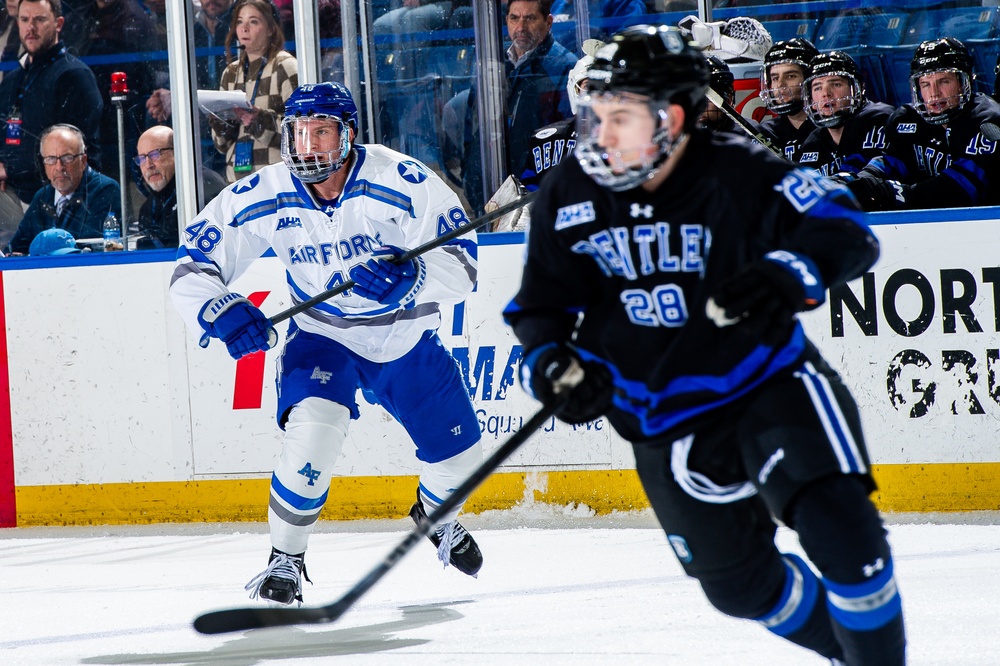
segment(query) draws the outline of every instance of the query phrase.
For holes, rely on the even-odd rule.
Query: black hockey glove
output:
[[[825,286],[814,263],[807,257],[783,250],[769,252],[764,258],[750,265],[722,285],[706,304],[706,314],[719,328],[744,321],[743,326],[754,332],[767,346],[775,346],[783,342],[795,313],[816,308],[825,301]]]
[[[909,187],[893,180],[886,180],[865,175],[863,171],[860,176],[846,185],[857,199],[862,209],[867,212],[890,211],[903,209],[906,205]]]
[[[610,406],[614,388],[610,372],[599,363],[583,361],[576,352],[564,344],[549,343],[534,349],[523,357],[520,368],[521,383],[527,392],[545,405],[551,405],[565,393],[570,392],[567,401],[557,414],[558,419],[571,424],[582,424],[593,420],[604,414]]]

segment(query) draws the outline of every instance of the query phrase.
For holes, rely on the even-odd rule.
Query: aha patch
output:
[[[575,204],[558,209],[554,228],[557,231],[588,222],[596,221],[596,216],[593,205],[591,201]]]

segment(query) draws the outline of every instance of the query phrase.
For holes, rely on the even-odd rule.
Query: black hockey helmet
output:
[[[682,106],[685,111],[685,130],[690,129],[706,103],[705,93],[709,85],[709,67],[704,55],[690,44],[678,29],[662,25],[639,25],[626,28],[614,35],[611,40],[596,52],[594,61],[589,70],[589,90],[594,94],[609,93],[613,94],[628,93],[645,96],[654,101],[665,101]]]
[[[864,93],[864,87],[857,62],[848,54],[841,51],[833,51],[818,54],[811,62],[803,88],[804,106],[810,119],[817,127],[839,127],[867,103]],[[818,79],[830,76],[840,76],[849,80],[851,90],[847,96],[821,102],[813,99],[812,85]],[[832,110],[832,113],[823,113]]]
[[[735,96],[735,87],[734,89],[735,78],[726,62],[716,56],[708,56],[707,59],[710,70],[710,87],[731,104],[733,103]]]
[[[781,115],[798,113],[803,107],[801,87],[795,88],[786,87],[772,88],[770,81],[771,69],[774,65],[785,64],[797,65],[801,68],[803,79],[807,76],[812,59],[820,53],[810,40],[803,38],[793,38],[775,43],[765,56],[760,73],[761,92],[760,97],[770,111]]]
[[[963,108],[972,98],[972,84],[974,77],[974,65],[973,60],[966,46],[958,39],[952,37],[923,41],[916,49],[910,64],[910,84],[913,106],[925,121],[932,124],[945,124],[962,112]],[[937,106],[946,108],[929,109],[920,91],[920,78],[936,72],[954,72],[962,89],[957,95],[937,100]]]

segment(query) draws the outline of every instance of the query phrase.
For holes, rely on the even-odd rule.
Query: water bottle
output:
[[[109,211],[103,223],[103,231],[104,247],[105,251],[113,251],[122,250],[121,235],[119,223],[117,217],[113,211]]]

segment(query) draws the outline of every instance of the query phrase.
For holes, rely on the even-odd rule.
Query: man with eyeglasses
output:
[[[38,233],[53,227],[68,230],[77,240],[102,237],[102,222],[110,210],[121,218],[120,191],[118,183],[89,167],[84,134],[73,125],[58,124],[45,129],[41,135],[39,160],[49,184],[38,190],[26,212],[11,243],[12,254],[27,254],[31,242]]]
[[[148,191],[148,197],[139,210],[138,221],[139,238],[136,245],[137,249],[177,248],[179,242],[177,216],[177,205],[175,181],[175,159],[173,145],[173,131],[170,127],[159,125],[146,130],[137,141],[137,156],[133,158],[141,173],[142,184]],[[213,199],[226,185],[226,181],[214,172],[203,169],[202,178],[206,191],[206,201]]]

